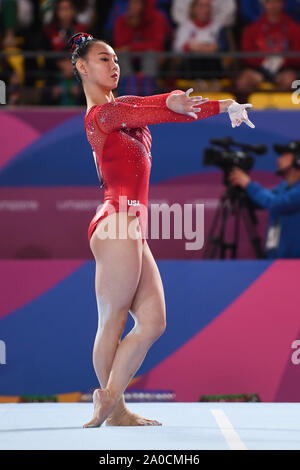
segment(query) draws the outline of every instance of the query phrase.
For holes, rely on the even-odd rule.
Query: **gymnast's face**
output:
[[[120,69],[117,56],[113,48],[106,44],[99,41],[99,42],[92,44],[85,57],[78,60],[77,67],[81,75],[83,82],[87,81],[95,85],[101,86],[103,88],[110,90],[117,88],[120,74]]]

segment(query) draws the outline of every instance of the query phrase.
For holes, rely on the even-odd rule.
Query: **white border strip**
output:
[[[231,423],[225,413],[222,409],[210,409],[210,410],[214,417],[225,439],[231,450],[247,450],[246,446],[240,438],[238,434],[233,427]]]

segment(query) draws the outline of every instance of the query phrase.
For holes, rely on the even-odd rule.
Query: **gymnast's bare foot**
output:
[[[118,412],[113,412],[106,420],[106,425],[109,426],[160,426],[163,424],[156,420],[151,420],[132,412],[127,408],[125,408]]]
[[[93,395],[94,413],[93,417],[91,421],[83,425],[84,428],[91,427],[98,427],[102,425],[102,424],[111,413],[113,410],[117,402],[116,397],[107,389],[102,390],[100,389],[95,389]]]

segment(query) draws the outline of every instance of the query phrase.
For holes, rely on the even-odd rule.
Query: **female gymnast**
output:
[[[97,427],[106,421],[106,425],[123,426],[162,425],[157,420],[147,419],[130,411],[126,406],[123,392],[142,363],[151,345],[162,335],[166,327],[166,310],[163,286],[158,268],[146,240],[147,211],[143,210],[148,204],[148,190],[151,162],[151,134],[147,125],[169,122],[192,122],[228,111],[233,127],[245,124],[254,127],[248,117],[246,109],[250,104],[241,105],[232,100],[210,100],[199,97],[190,97],[191,89],[186,92],[178,90],[169,93],[145,97],[129,96],[114,98],[112,91],[117,87],[120,74],[117,56],[111,45],[86,33],[78,33],[70,39],[74,72],[83,87],[87,103],[87,110],[84,120],[87,137],[92,147],[99,179],[105,189],[104,203],[94,216],[89,226],[88,237],[95,260],[95,288],[98,312],[98,326],[93,351],[93,364],[101,387],[93,392],[94,415],[83,427]],[[126,337],[121,340],[129,311],[136,323]],[[113,225],[120,236],[110,237],[103,236],[104,226]],[[121,207],[118,196],[127,197],[127,202]],[[132,214],[133,205],[139,211]]]

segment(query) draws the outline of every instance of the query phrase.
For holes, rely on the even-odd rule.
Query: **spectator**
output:
[[[239,3],[240,16],[244,24],[255,22],[263,12],[262,0],[240,0]],[[300,23],[300,0],[285,0],[285,12],[289,14],[294,20]]]
[[[236,4],[235,0],[212,0],[212,21],[214,24],[218,24],[222,27],[231,26],[233,25],[235,20]],[[174,22],[178,25],[185,23],[189,18],[189,13],[191,4],[193,0],[172,0],[171,14]]]
[[[128,8],[128,0],[113,0],[110,13],[105,25],[105,33],[109,38],[111,31],[112,31],[117,20],[120,16],[127,12]],[[169,13],[169,8],[170,0],[156,0],[156,6],[159,10],[167,15],[167,19],[170,20]],[[100,0],[102,4],[104,0]]]
[[[74,0],[74,5],[76,9],[76,22],[82,23],[86,25],[86,27],[90,27],[92,21],[95,13],[96,4],[96,0]],[[41,7],[43,19],[44,24],[49,24],[53,18],[56,0],[47,0],[42,3]],[[103,3],[103,0],[100,1]]]
[[[76,19],[77,11],[73,0],[57,0],[54,7],[53,17],[50,23],[43,28],[44,34],[47,40],[48,46],[46,49],[56,52],[62,52],[67,49],[69,38],[73,35],[79,32],[85,32],[86,28],[84,24],[78,23]],[[59,74],[60,69],[58,66],[57,59],[51,59],[53,58],[47,60],[47,65],[48,75],[46,80],[48,84],[49,74],[51,79],[55,80],[56,75]]]
[[[39,17],[39,5],[33,0],[4,0],[0,1],[0,10],[2,19],[1,29],[3,32],[8,34],[8,40],[11,44],[13,39],[16,46],[23,46],[29,35],[35,34],[39,28],[40,30]]]
[[[21,28],[26,28],[30,27],[34,19],[34,10],[32,0],[2,0],[0,3],[0,9],[2,9],[4,29],[7,27],[15,29],[20,27]]]
[[[164,15],[155,6],[155,0],[129,0],[128,7],[128,11],[119,18],[116,22],[114,30],[114,45],[116,50],[121,53],[119,57],[122,72],[121,89],[125,85],[124,91],[126,92],[126,83],[133,83],[134,87],[130,90],[132,94],[140,94],[145,95],[152,94],[155,88],[155,81],[158,71],[157,58],[153,51],[161,51],[165,49],[166,43],[172,32],[171,28]],[[141,69],[143,77],[142,84],[142,90],[137,91],[136,84],[134,80],[137,69]],[[132,61],[132,56],[127,52],[145,52],[137,63]]]
[[[96,0],[78,0],[76,1],[77,9],[77,16],[76,18],[79,23],[83,23],[88,28],[90,27],[93,20],[95,14]]]
[[[128,5],[128,11],[117,20],[114,30],[114,40],[115,46],[118,50],[145,51],[152,50],[159,51],[164,50],[167,38],[171,31],[170,26],[166,20],[164,15],[155,7],[155,0],[129,0]]]
[[[252,51],[265,52],[267,56],[259,58],[245,58],[243,62],[245,64],[245,68],[238,77],[236,83],[236,92],[247,95],[256,90],[260,83],[264,81],[273,81],[279,91],[290,91],[292,82],[297,79],[298,74],[297,72],[300,68],[300,60],[296,58],[284,58],[284,52],[295,51],[300,52],[300,26],[293,21],[284,11],[284,0],[262,0],[264,10],[264,14],[255,22],[244,29],[242,37],[242,51],[247,52]],[[269,53],[279,53],[275,56],[268,56]]]
[[[40,78],[41,66],[41,62],[40,57],[30,58],[24,58],[23,54],[17,55],[14,53],[20,51],[39,51],[47,49],[49,46],[47,41],[42,32],[41,24],[39,20],[39,3],[32,0],[4,0],[0,5],[2,8],[2,26],[1,30],[5,32],[2,43],[3,49],[8,55],[6,60],[10,65],[14,71],[9,82],[11,86],[8,86],[8,93],[9,99],[14,95],[14,103],[18,103],[23,104],[28,87],[32,87],[36,79]]]
[[[213,53],[219,50],[218,42],[221,28],[219,24],[213,22],[212,7],[212,0],[193,0],[190,6],[190,12],[189,19],[177,29],[174,45],[174,50],[178,52],[193,52],[208,53],[207,58],[188,58],[183,60],[179,72],[184,74],[185,78],[198,78],[215,77],[222,69],[222,64],[220,60],[213,57]]]
[[[44,29],[50,43],[53,51],[61,51],[65,49],[67,45],[69,38],[73,35],[79,32],[86,32],[86,27],[84,24],[77,22],[76,17],[77,11],[74,2],[71,0],[58,0],[55,4],[53,18],[49,25],[45,26]]]
[[[21,99],[22,87],[20,80],[17,73],[6,58],[0,58],[0,80],[4,82],[5,86],[5,92],[3,97],[3,88],[1,88],[0,104],[5,104],[12,105],[19,104]]]
[[[300,141],[295,141],[285,146],[277,146],[277,151],[280,155],[277,161],[278,168],[277,175],[281,176],[286,180],[277,186],[271,189],[265,189],[258,183],[251,180],[250,176],[239,168],[235,167],[229,176],[229,180],[233,186],[239,186],[244,189],[257,208],[267,209],[270,213],[266,241],[266,252],[267,258],[300,258],[300,241],[299,237],[300,229]]]
[[[44,87],[41,100],[43,105],[59,105],[63,106],[82,105],[86,102],[85,101],[82,89],[75,77],[73,67],[69,57],[61,57],[56,62],[58,73],[54,79],[49,78],[45,87]],[[70,49],[66,49],[67,52]]]
[[[21,54],[17,55],[15,53],[22,50],[24,42],[24,38],[18,20],[18,5],[16,0],[4,0],[0,3],[1,13],[1,30],[2,34],[1,41],[1,50],[7,53],[7,57],[0,60],[0,75],[6,86],[6,95],[5,99],[7,104],[18,104],[20,99],[22,87],[24,80],[24,60]],[[13,53],[13,55],[8,54]]]

